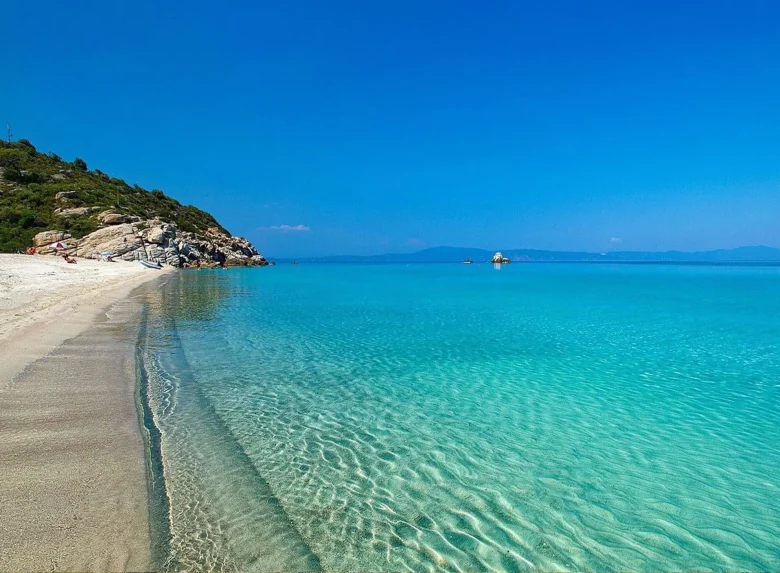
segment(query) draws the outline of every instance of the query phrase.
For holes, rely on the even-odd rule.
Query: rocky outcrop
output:
[[[37,248],[40,247],[44,247],[59,241],[64,241],[71,238],[70,234],[66,232],[57,230],[49,230],[36,234],[33,239],[33,246]]]
[[[497,264],[507,264],[511,262],[508,258],[503,256],[501,252],[496,252],[493,257],[491,261],[492,263]]]
[[[104,224],[108,225],[75,241],[75,255],[90,258],[99,258],[105,251],[125,260],[136,260],[145,259],[170,265],[176,267],[199,266],[264,266],[269,264],[247,239],[226,234],[215,228],[210,228],[202,235],[178,230],[175,225],[156,219],[111,224],[107,223],[111,218],[103,217]],[[54,237],[48,243],[63,239]]]

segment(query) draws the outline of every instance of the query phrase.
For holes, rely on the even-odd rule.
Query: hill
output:
[[[203,236],[208,229],[215,229],[226,235],[230,234],[211,215],[193,206],[183,205],[157,189],[150,191],[110,176],[97,169],[89,170],[87,164],[78,158],[69,163],[53,153],[41,153],[28,141],[23,139],[12,143],[0,142],[0,252],[14,252],[32,246],[35,234],[47,229],[60,229],[78,239],[102,227],[98,214],[105,211],[132,216],[145,220],[157,218],[175,225],[179,230]]]
[[[780,249],[763,246],[753,246],[709,251],[691,252],[674,251],[656,252],[632,251],[621,251],[602,253],[521,249],[500,249],[504,256],[515,262],[703,262],[720,263],[735,262],[780,262]],[[386,254],[367,256],[338,256],[297,259],[305,262],[393,263],[460,262],[468,258],[476,262],[489,262],[494,252],[485,249],[441,246],[404,254]]]

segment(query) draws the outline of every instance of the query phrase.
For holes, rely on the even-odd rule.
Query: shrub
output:
[[[45,227],[47,222],[38,219],[35,212],[30,210],[24,210],[18,215],[20,215],[18,223],[23,229],[29,229],[37,227]]]
[[[33,183],[41,183],[46,181],[47,179],[46,175],[37,172],[24,170],[13,166],[6,167],[3,176],[5,180],[28,184]]]
[[[66,225],[69,232],[76,238],[97,229],[98,222],[93,214],[66,219],[55,216],[54,210],[65,205],[54,197],[61,191],[77,191],[77,197],[68,201],[67,206],[98,207],[102,210],[115,203],[119,194],[121,212],[146,218],[160,217],[186,231],[203,232],[210,227],[222,228],[211,215],[192,206],[184,206],[158,189],[149,192],[137,185],[131,186],[121,179],[110,177],[100,170],[88,171],[86,162],[77,158],[72,164],[64,162],[56,153],[38,153],[29,141],[19,141],[11,143],[0,141],[0,166],[4,169],[3,180],[14,183],[0,197],[0,252],[13,251],[30,246],[34,235],[43,228],[52,228]],[[73,170],[64,177],[52,179],[52,175],[64,169]]]
[[[26,139],[19,139],[16,143],[18,144],[17,145],[24,148],[29,152],[30,152],[34,154],[38,153],[36,149],[30,141]]]

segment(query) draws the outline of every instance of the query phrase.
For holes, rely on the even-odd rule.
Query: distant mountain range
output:
[[[692,252],[673,251],[657,252],[631,251],[619,251],[600,253],[569,251],[554,251],[523,249],[513,249],[501,250],[502,254],[514,262],[700,262],[704,263],[747,262],[780,262],[780,249],[763,246],[749,246],[732,249]],[[474,263],[489,262],[495,252],[483,249],[441,246],[404,254],[387,254],[364,256],[334,256],[301,258],[296,260],[300,262],[345,263],[409,263],[460,262],[470,258]]]

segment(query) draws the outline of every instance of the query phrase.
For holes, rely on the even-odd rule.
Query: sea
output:
[[[137,350],[139,397],[149,448],[150,510],[156,565],[166,570],[293,571],[757,571],[780,571],[780,267],[588,264],[403,264],[369,265],[303,264],[178,273],[145,297]]]

